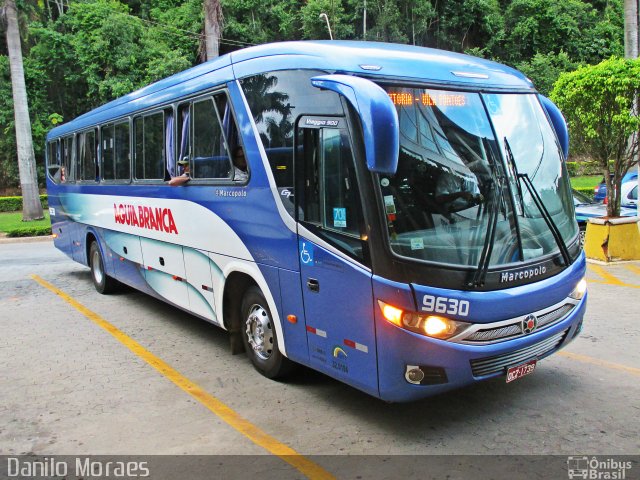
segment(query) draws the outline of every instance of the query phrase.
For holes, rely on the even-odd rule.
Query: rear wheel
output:
[[[258,287],[252,286],[246,292],[243,298],[241,307],[242,321],[242,337],[247,355],[257,370],[267,378],[277,378],[285,375],[291,371],[294,364],[279,351],[276,331],[269,307],[264,296]]]
[[[115,279],[107,275],[105,271],[103,256],[97,242],[93,241],[90,247],[89,258],[89,266],[90,266],[93,283],[97,291],[102,294],[106,294],[111,293],[116,290],[119,284]]]

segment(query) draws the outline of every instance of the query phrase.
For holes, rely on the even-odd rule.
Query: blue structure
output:
[[[56,246],[75,260],[90,267],[95,287],[105,294],[123,282],[229,330],[233,352],[245,350],[258,371],[269,377],[283,376],[295,363],[306,365],[388,401],[410,401],[503,374],[509,382],[533,371],[538,360],[562,348],[580,332],[586,301],[585,272],[564,158],[569,144],[561,114],[521,73],[499,64],[464,55],[423,48],[367,42],[330,41],[271,44],[241,50],[167,78],[96,109],[48,133],[47,158],[49,201]]]

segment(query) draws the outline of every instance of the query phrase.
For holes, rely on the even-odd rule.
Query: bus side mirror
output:
[[[390,175],[396,174],[399,151],[399,123],[396,109],[388,95],[383,89],[371,81],[358,77],[336,74],[319,76],[311,78],[311,82],[314,87],[334,91],[347,99],[360,116],[363,130],[366,160],[368,169],[373,172]]]
[[[565,159],[568,159],[569,147],[569,136],[567,124],[559,108],[549,99],[543,95],[539,95],[542,105],[550,119],[562,149]]]

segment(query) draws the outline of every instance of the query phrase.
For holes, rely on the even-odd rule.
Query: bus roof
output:
[[[494,89],[516,91],[535,91],[531,82],[520,72],[504,65],[472,56],[429,48],[387,43],[355,41],[297,41],[265,44],[240,50],[199,65],[149,85],[97,108],[49,132],[48,138],[53,138],[128,115],[133,112],[158,106],[206,88],[211,88],[234,79],[269,71],[296,68],[311,68],[343,73],[353,73],[374,78],[396,79],[402,81],[425,82],[457,88]]]

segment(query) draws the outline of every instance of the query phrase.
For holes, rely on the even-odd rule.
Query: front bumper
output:
[[[395,402],[416,400],[498,376],[505,375],[508,368],[535,359],[539,360],[552,354],[570,343],[580,332],[585,311],[587,294],[564,319],[543,330],[513,339],[490,344],[476,345],[464,344],[430,338],[399,328],[378,317],[376,321],[377,327],[379,366],[379,392],[382,399]],[[412,384],[405,377],[408,365],[422,367],[428,372],[445,372],[436,376],[433,384]]]

